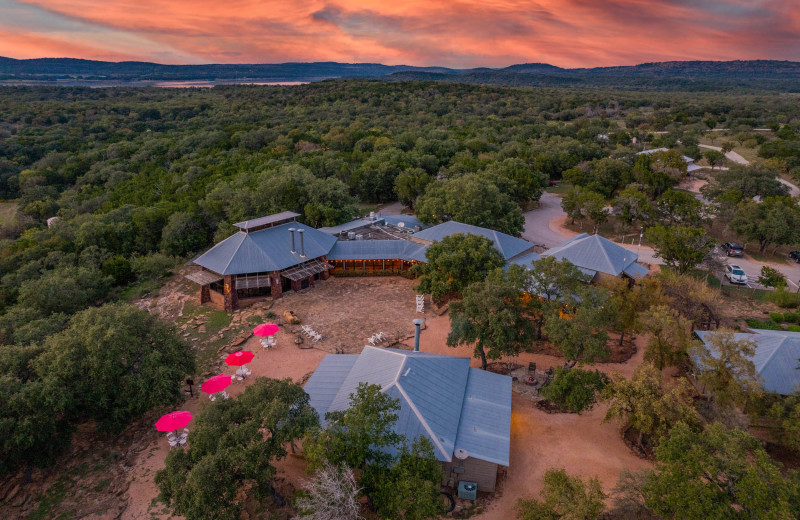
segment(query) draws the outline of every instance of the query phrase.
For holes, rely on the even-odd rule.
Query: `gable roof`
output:
[[[735,340],[748,340],[754,342],[756,346],[752,360],[756,370],[763,380],[765,390],[783,395],[789,395],[800,387],[800,360],[800,333],[794,332],[753,329],[753,333],[734,333]],[[706,346],[714,332],[710,331],[696,331],[696,334]]]
[[[459,448],[467,450],[470,456],[508,466],[510,434],[511,380],[507,376],[476,374],[480,370],[469,368],[469,359],[465,358],[386,348],[366,347],[353,363],[347,375],[343,378],[341,374],[351,360],[337,360],[342,355],[328,355],[303,388],[311,396],[311,403],[322,418],[329,411],[345,410],[349,405],[349,398],[361,382],[380,385],[384,393],[399,400],[400,408],[395,430],[411,440],[423,434],[432,441],[437,460],[452,462],[453,452]]]
[[[221,275],[240,274],[283,270],[312,259],[327,255],[336,242],[337,238],[297,222],[291,222],[259,230],[248,232],[240,231],[217,244],[193,262]],[[295,233],[295,253],[291,252],[291,236],[288,228],[303,229],[305,257],[300,257],[300,239],[298,233]]]
[[[588,274],[599,272],[618,276],[624,272],[634,277],[640,277],[646,273],[643,266],[633,267],[638,258],[637,254],[598,235],[589,235],[584,233],[575,236],[568,240],[544,252],[541,256],[552,256],[559,260],[566,259]]]
[[[328,260],[342,260],[399,259],[409,261],[426,261],[425,252],[429,246],[404,240],[351,240],[347,241],[337,241],[327,257]]]
[[[533,243],[527,241],[504,233],[489,229],[466,224],[450,220],[414,234],[414,238],[431,242],[437,242],[448,236],[459,233],[464,234],[471,234],[485,237],[492,241],[495,247],[503,256],[506,261],[529,250],[534,247]]]

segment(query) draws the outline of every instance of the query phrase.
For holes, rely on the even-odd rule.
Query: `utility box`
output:
[[[469,500],[476,500],[477,494],[477,489],[478,485],[476,482],[464,481],[459,481],[457,494],[459,498]]]

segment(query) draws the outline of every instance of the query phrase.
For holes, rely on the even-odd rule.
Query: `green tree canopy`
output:
[[[96,308],[91,308],[75,315],[66,330],[48,337],[44,342],[45,350],[35,363],[37,371],[42,378],[54,378],[59,386],[69,393],[73,417],[97,420],[103,428],[113,431],[121,431],[130,420],[155,407],[177,402],[182,398],[181,388],[186,375],[191,375],[195,371],[194,355],[189,345],[179,336],[174,328],[147,312],[126,304],[111,304]]]
[[[502,193],[496,185],[479,174],[467,174],[441,182],[429,183],[425,192],[418,200],[416,210],[418,218],[425,223],[435,223],[451,220],[492,229],[518,237],[524,227],[524,218],[521,210],[509,195]]]
[[[210,518],[232,520],[239,519],[244,506],[241,495],[243,489],[247,489],[247,495],[261,502],[271,495],[277,495],[271,483],[275,472],[274,461],[286,456],[286,445],[301,438],[319,421],[302,388],[288,380],[257,378],[238,398],[215,401],[198,414],[188,438],[188,450],[170,450],[165,463],[165,468],[157,472],[155,480],[163,496],[176,512],[189,520],[202,520]]]
[[[606,496],[598,479],[594,477],[585,482],[581,478],[568,475],[564,469],[548,469],[544,476],[544,486],[541,493],[541,500],[531,499],[518,499],[515,507],[517,520],[597,520],[605,508],[605,502]]]
[[[658,444],[667,434],[669,430],[679,422],[697,427],[700,423],[700,417],[692,405],[689,383],[682,379],[664,389],[662,384],[660,371],[648,363],[637,368],[630,381],[618,374],[611,375],[611,383],[602,390],[602,399],[611,403],[604,420],[618,419],[624,433],[631,429],[637,436],[638,447],[644,452],[654,444]]]
[[[777,196],[779,197],[765,197],[761,202],[749,201],[740,203],[737,211],[730,224],[735,231],[747,240],[753,240],[759,242],[759,251],[763,253],[769,245],[781,245],[797,243],[800,238],[800,209],[795,198]]]
[[[755,368],[752,359],[755,353],[755,343],[748,340],[737,340],[732,331],[722,329],[709,334],[707,338],[707,343],[696,342],[691,351],[693,357],[697,366],[697,378],[706,390],[710,391],[714,400],[722,406],[730,406],[734,404],[744,404],[750,396],[756,396],[761,395],[763,383]]]
[[[431,245],[426,252],[427,262],[416,264],[413,269],[420,277],[416,290],[422,294],[429,293],[437,300],[449,295],[458,296],[462,294],[466,287],[472,283],[485,279],[489,272],[504,264],[504,259],[494,246],[493,242],[485,237],[469,234],[453,234]]]
[[[565,312],[555,309],[546,315],[543,330],[545,334],[551,342],[573,366],[578,362],[592,362],[605,359],[608,355],[607,344],[609,339],[607,331],[612,322],[614,309],[606,304],[608,300],[608,292],[604,289],[592,286],[583,286],[578,288],[575,294],[568,297]]]
[[[485,280],[472,283],[464,291],[462,301],[452,303],[450,307],[451,330],[447,338],[447,344],[452,347],[474,344],[474,356],[480,358],[482,368],[486,369],[487,359],[498,359],[504,356],[514,356],[533,341],[535,331],[533,322],[526,314],[521,291],[511,283],[502,268],[498,268]]]
[[[660,224],[647,229],[645,233],[646,240],[653,244],[656,257],[663,259],[666,264],[674,268],[679,273],[683,274],[702,262],[706,256],[714,248],[714,241],[703,229],[683,226],[671,226],[667,227]]]
[[[798,518],[798,480],[795,473],[783,477],[777,464],[772,461],[759,440],[738,429],[730,430],[718,423],[707,427],[703,432],[679,423],[670,432],[669,437],[660,443],[656,450],[657,468],[649,477],[643,489],[646,505],[657,514],[667,518],[684,518],[688,520],[727,519],[783,519]]]

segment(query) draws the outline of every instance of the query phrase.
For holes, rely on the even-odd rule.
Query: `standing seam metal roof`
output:
[[[800,333],[794,332],[753,329],[753,333],[734,333],[735,340],[746,340],[754,342],[756,346],[754,355],[752,359],[756,370],[763,380],[765,390],[783,395],[790,395],[800,387],[800,372],[798,368],[800,356]],[[696,331],[697,335],[705,345],[708,345],[712,331]]]
[[[327,360],[343,356],[328,355],[306,384],[305,389],[321,417],[329,411],[345,410],[349,405],[349,398],[361,382],[381,385],[383,392],[400,401],[396,431],[411,440],[424,433],[433,443],[437,459],[451,462],[454,450],[458,448],[466,449],[472,457],[508,466],[510,434],[511,380],[506,377],[469,368],[469,359],[418,352],[366,346],[345,377],[341,374],[351,360]]]
[[[328,260],[367,260],[382,259],[386,260],[397,259],[409,261],[426,261],[425,252],[429,246],[404,240],[357,240],[355,241],[338,241],[327,256]]]
[[[605,273],[617,276],[631,266],[638,258],[637,254],[598,235],[590,235],[583,233],[572,238],[544,252],[541,256],[552,256],[559,260],[566,259],[578,267],[592,271]],[[638,269],[633,268],[634,273],[638,274]]]
[[[291,222],[252,232],[241,231],[224,240],[196,259],[194,263],[222,275],[275,271],[282,270],[328,254],[336,242],[336,238],[306,225],[296,222]],[[291,253],[291,236],[288,228],[303,229],[305,257],[300,257],[300,240],[299,233],[295,231],[295,253]]]
[[[495,247],[503,256],[506,261],[534,247],[534,244],[522,239],[490,229],[470,225],[451,220],[414,234],[414,238],[431,242],[437,242],[448,236],[459,233],[464,234],[471,234],[485,237],[492,241]]]

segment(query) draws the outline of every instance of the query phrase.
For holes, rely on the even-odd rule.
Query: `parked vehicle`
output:
[[[725,277],[733,284],[747,284],[747,276],[740,266],[734,264],[726,265],[725,272]]]
[[[743,246],[737,243],[726,242],[722,245],[722,249],[728,257],[743,257]]]
[[[789,253],[789,257],[794,260],[796,261],[794,262],[800,263],[800,251],[793,251]]]

